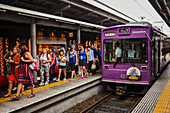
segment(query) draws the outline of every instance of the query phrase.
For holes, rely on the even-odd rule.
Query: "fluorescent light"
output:
[[[0,12],[6,12],[6,10],[4,10],[0,9]]]
[[[56,21],[66,23],[70,24],[74,24],[76,23],[72,22],[60,20],[57,19]]]
[[[32,17],[37,18],[48,20],[49,20],[49,18],[41,17],[33,15],[22,13],[17,13],[20,15]]]

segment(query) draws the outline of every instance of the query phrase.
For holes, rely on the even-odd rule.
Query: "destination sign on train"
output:
[[[106,38],[107,37],[111,36],[115,36],[117,34],[114,32],[109,32],[105,33]]]
[[[129,31],[129,29],[127,28],[123,29],[119,29],[119,33],[128,33]]]

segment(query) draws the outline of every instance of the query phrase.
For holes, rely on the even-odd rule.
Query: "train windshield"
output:
[[[104,62],[107,64],[109,64],[117,62],[119,64],[147,64],[148,62],[148,39],[146,38],[126,38],[122,39],[105,39],[103,44],[104,46],[103,45]]]

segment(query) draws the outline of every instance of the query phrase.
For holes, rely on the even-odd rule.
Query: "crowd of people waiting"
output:
[[[94,49],[94,44],[91,44],[91,46],[85,47],[81,44],[78,44],[77,51],[75,45],[68,46],[66,51],[64,47],[58,48],[57,53],[54,53],[54,52],[53,48],[50,48],[47,52],[47,48],[43,48],[43,51],[35,59],[39,62],[38,65],[40,73],[41,81],[39,85],[40,86],[49,84],[50,80],[50,71],[51,69],[54,75],[53,81],[55,81],[59,82],[61,77],[62,72],[63,70],[64,77],[63,81],[65,81],[67,76],[67,70],[71,70],[71,74],[70,81],[71,81],[78,76],[80,76],[79,79],[87,78],[90,75],[95,74],[101,64],[101,48],[99,48],[99,52],[95,47]],[[34,85],[33,81],[34,73],[32,72],[36,71],[30,68],[30,64],[33,64],[34,60],[32,56],[29,52],[27,47],[26,44],[22,43],[19,47],[17,46],[13,47],[13,51],[10,51],[4,55],[4,58],[6,62],[7,66],[6,65],[7,70],[6,72],[9,83],[8,93],[4,96],[4,98],[11,97],[11,100],[16,101],[20,100],[20,96],[24,94],[23,91],[23,87],[25,84],[29,85],[29,86],[31,90],[31,94],[27,98],[31,98],[35,96],[34,89]],[[18,90],[17,91],[16,95],[12,97],[11,95],[12,93],[11,92],[16,90]],[[55,70],[56,66],[60,66],[59,67],[58,75]],[[46,76],[44,76],[44,71],[45,73]],[[14,88],[13,85],[13,81],[14,83]]]

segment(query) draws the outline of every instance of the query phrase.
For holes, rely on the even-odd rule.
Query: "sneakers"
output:
[[[46,80],[45,85],[48,85],[50,83],[47,81]]]
[[[71,78],[70,81],[73,81],[73,78]]]
[[[11,90],[15,91],[17,88],[18,87],[15,87]]]
[[[87,72],[85,78],[88,78],[88,74]]]
[[[62,80],[65,81],[67,79],[65,78]]]
[[[57,79],[58,78],[54,78],[53,81],[56,81]]]
[[[77,77],[76,74],[73,78],[73,79]]]
[[[42,82],[39,84],[40,86],[44,85],[44,82]]]
[[[61,80],[59,79],[55,80],[58,82]]]
[[[78,79],[83,79],[85,77],[81,77]]]

